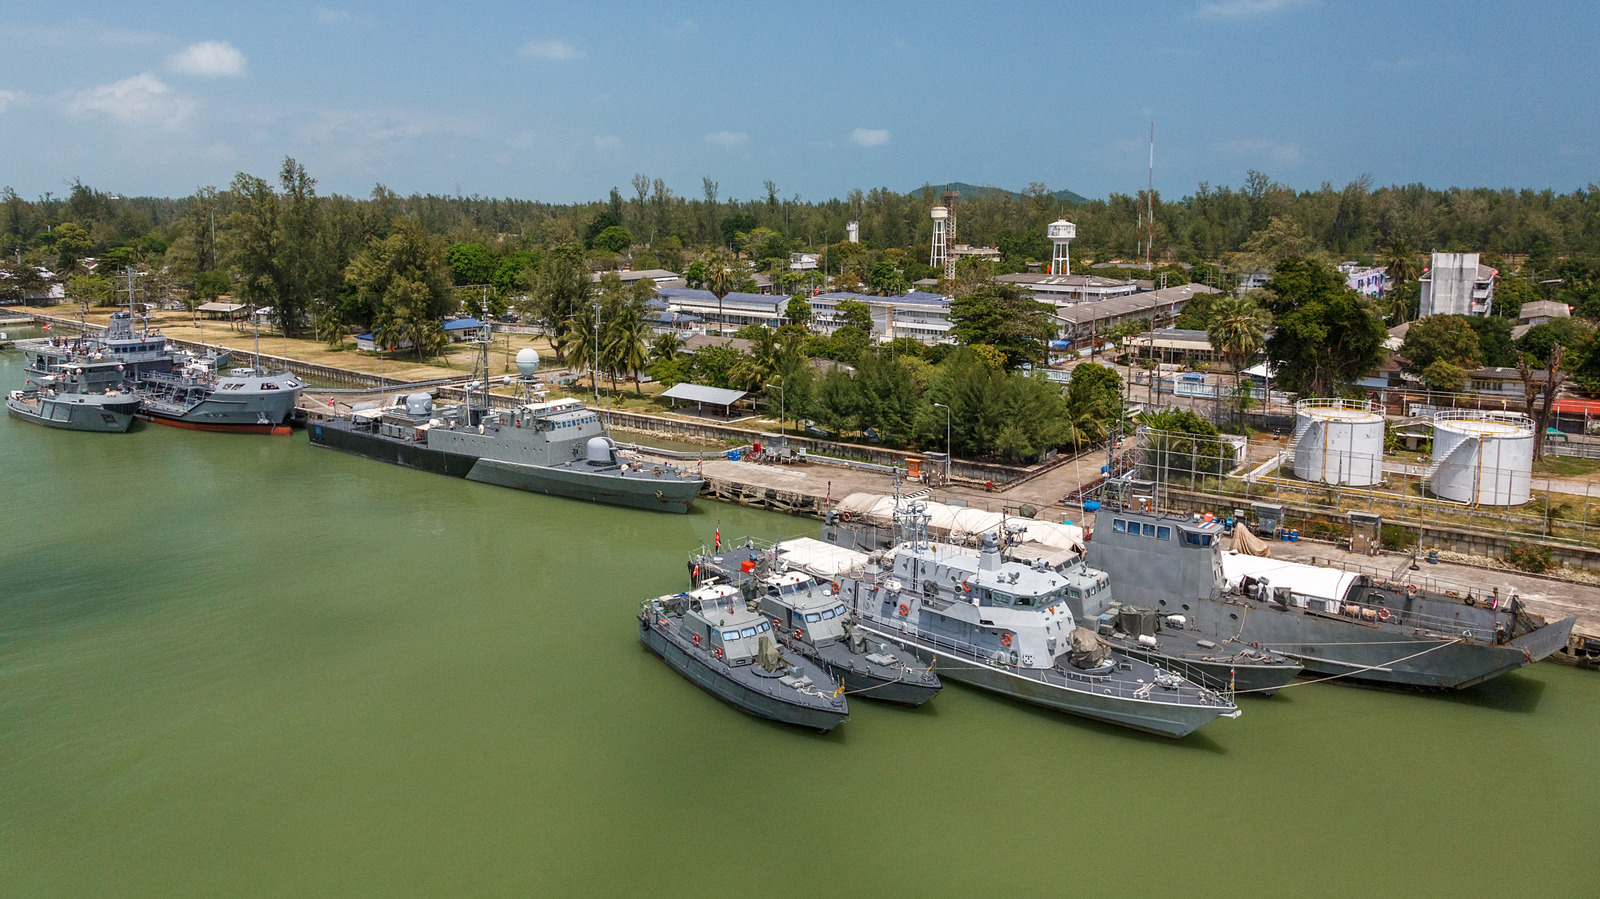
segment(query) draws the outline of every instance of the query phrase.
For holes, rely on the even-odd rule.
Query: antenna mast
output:
[[[1153,166],[1154,126],[1153,121],[1150,126],[1149,165],[1146,200],[1147,209],[1146,220],[1148,229],[1147,258],[1147,263],[1153,273],[1153,246],[1155,231],[1153,212]]]

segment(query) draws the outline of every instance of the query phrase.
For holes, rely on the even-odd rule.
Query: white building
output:
[[[1373,266],[1362,266],[1353,262],[1345,262],[1338,266],[1339,271],[1344,275],[1347,287],[1369,296],[1376,297],[1382,296],[1390,287],[1390,280],[1385,269]]]
[[[730,292],[720,301],[710,291],[685,288],[661,288],[656,297],[666,303],[668,311],[695,316],[706,323],[718,323],[736,328],[749,324],[761,324],[774,328],[786,323],[785,308],[790,296]]]
[[[1431,266],[1420,279],[1421,295],[1419,318],[1435,315],[1456,314],[1484,317],[1491,314],[1494,282],[1498,271],[1480,263],[1478,253],[1442,253],[1435,251],[1432,255]]]
[[[950,335],[950,298],[939,294],[920,292],[885,297],[843,292],[833,292],[809,298],[812,311],[812,329],[829,336],[845,324],[836,311],[841,301],[855,301],[865,304],[871,312],[873,321],[872,338],[880,343],[902,338],[909,338],[927,344],[955,342]]]

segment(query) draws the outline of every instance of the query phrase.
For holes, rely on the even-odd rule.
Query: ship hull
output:
[[[439,474],[530,492],[655,511],[686,513],[699,493],[701,481],[688,479],[662,480],[632,479],[555,467],[518,464],[446,452],[430,448],[420,441],[407,441],[314,422],[307,429],[312,444],[337,449],[357,455]]]
[[[918,656],[923,662],[934,665],[941,679],[961,683],[1030,704],[1170,738],[1184,737],[1228,712],[1228,707],[1172,704],[1099,694],[1088,688],[1076,689],[1048,683],[1041,678],[958,656],[948,647],[939,647],[884,629],[868,627],[873,634]],[[937,658],[943,658],[949,665],[940,669]]]
[[[10,416],[28,422],[65,430],[108,433],[124,433],[131,427],[137,400],[116,403],[76,402],[53,398],[41,398],[35,405],[7,396],[7,411]]]
[[[745,687],[728,677],[719,674],[694,654],[640,618],[640,641],[644,647],[694,684],[724,702],[752,716],[811,729],[826,733],[848,718],[848,707],[841,702],[839,710],[824,709],[787,701]]]
[[[1252,602],[1237,636],[1241,643],[1254,643],[1300,661],[1308,675],[1330,677],[1403,688],[1460,689],[1479,684],[1544,658],[1564,644],[1575,619],[1553,622],[1502,645],[1466,640],[1446,635],[1352,620],[1295,608],[1276,608]],[[1235,603],[1198,602],[1196,612],[1210,611],[1212,606],[1222,607],[1218,619],[1239,608]]]
[[[1111,640],[1111,644],[1116,651],[1128,656],[1167,668],[1214,690],[1268,697],[1294,680],[1303,671],[1303,664],[1290,664],[1267,665],[1248,663],[1212,662],[1151,651],[1126,642]]]
[[[791,643],[785,644],[793,651],[801,653],[823,668],[833,678],[843,684],[850,693],[868,699],[913,707],[920,706],[938,694],[943,687],[937,677],[921,683],[900,677],[889,677],[874,672],[865,660],[855,659],[839,645],[815,649]]]

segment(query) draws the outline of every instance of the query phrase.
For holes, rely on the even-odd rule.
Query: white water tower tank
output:
[[[538,353],[532,347],[520,349],[516,356],[516,367],[523,378],[532,378],[539,369],[541,361]]]
[[[1382,407],[1374,401],[1333,398],[1319,398],[1297,401],[1294,446],[1294,474],[1301,479],[1320,483],[1364,487],[1378,484],[1382,478],[1385,425]]]
[[[1440,498],[1470,504],[1502,506],[1520,505],[1531,500],[1534,422],[1522,413],[1473,410],[1444,410],[1434,416],[1433,464],[1427,479],[1429,489]]]

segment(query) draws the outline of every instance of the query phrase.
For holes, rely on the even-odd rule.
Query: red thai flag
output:
[[[51,330],[51,326],[49,323],[45,323],[42,327],[42,330],[47,331]]]
[[[720,524],[718,524],[715,533],[714,542],[716,551],[720,552],[721,539],[720,530]]]

